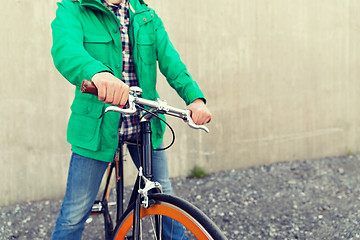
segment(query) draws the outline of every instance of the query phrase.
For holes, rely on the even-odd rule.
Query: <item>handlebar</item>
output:
[[[188,126],[194,129],[199,129],[203,130],[209,134],[209,129],[203,125],[198,125],[194,123],[190,115],[190,111],[186,109],[182,109],[170,106],[163,100],[158,99],[154,101],[138,97],[142,94],[142,89],[138,87],[130,87],[129,97],[128,100],[129,108],[124,109],[114,106],[110,106],[106,108],[105,112],[112,111],[118,112],[122,114],[132,115],[136,113],[137,109],[137,105],[146,106],[151,108],[155,110],[155,112],[159,112],[167,114],[174,114],[178,117],[182,118],[187,122]],[[97,89],[95,85],[92,81],[83,80],[81,87],[81,93],[87,93],[95,95],[99,95]]]

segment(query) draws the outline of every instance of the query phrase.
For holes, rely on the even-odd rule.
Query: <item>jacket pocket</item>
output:
[[[157,59],[156,55],[155,44],[155,34],[140,34],[138,38],[137,47],[138,45],[138,51],[141,59],[144,63],[149,65],[154,64],[156,63],[156,59]]]
[[[107,56],[109,56],[111,47],[112,39],[110,35],[108,34],[104,34],[87,32],[85,34],[84,32],[84,37],[83,44],[86,51],[94,58],[98,60],[103,62],[107,62],[108,61]]]
[[[82,100],[75,100],[70,108],[72,112],[70,117],[68,126],[67,133],[68,142],[73,145],[90,150],[95,151],[100,150],[100,128],[103,117],[103,112],[104,104],[100,103],[91,102]]]
[[[84,35],[84,43],[99,43],[99,44],[104,43],[108,43],[113,40],[112,39],[110,35],[106,34],[102,34],[96,33],[86,32]]]

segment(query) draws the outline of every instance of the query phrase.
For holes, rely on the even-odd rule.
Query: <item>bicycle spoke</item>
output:
[[[140,219],[139,223],[140,227],[140,240],[144,239],[143,238],[143,226],[142,228],[143,223]]]
[[[171,229],[171,238],[172,240],[173,232],[174,220],[172,220]]]
[[[185,236],[185,232],[184,232],[181,238],[181,240],[183,240],[184,236]]]
[[[153,232],[156,233],[156,232],[154,224],[153,218],[150,218],[151,223]],[[157,240],[157,237],[155,233],[153,236],[153,238],[156,240]]]

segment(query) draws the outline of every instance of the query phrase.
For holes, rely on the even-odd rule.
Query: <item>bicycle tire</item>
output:
[[[166,216],[180,222],[185,228],[187,232],[194,235],[189,239],[208,240],[212,239],[215,240],[227,240],[227,239],[218,227],[202,212],[196,207],[184,200],[176,197],[164,194],[155,194],[149,196],[149,202],[152,203],[150,207],[146,209],[142,207],[140,211],[140,216],[141,220],[150,216]],[[124,212],[115,229],[113,238],[114,240],[133,239],[131,237],[132,231],[133,219],[134,203]],[[151,239],[147,237],[146,239]]]

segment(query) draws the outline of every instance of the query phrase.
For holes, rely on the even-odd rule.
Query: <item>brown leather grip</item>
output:
[[[81,87],[81,92],[83,93],[87,93],[95,95],[98,95],[98,91],[95,85],[92,81],[87,80],[83,80]]]

